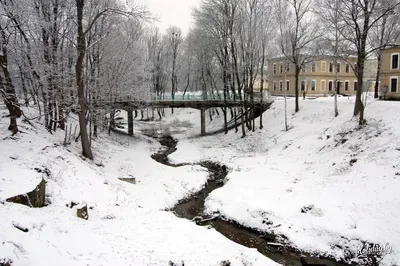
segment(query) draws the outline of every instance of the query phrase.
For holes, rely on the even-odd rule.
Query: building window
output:
[[[341,71],[341,63],[337,63],[336,69],[337,73],[340,73]]]
[[[273,83],[273,91],[276,91],[277,87],[277,85],[275,81]]]
[[[317,63],[313,62],[311,64],[311,70],[312,72],[316,72],[316,64]]]
[[[331,61],[329,64],[329,72],[332,73],[333,71],[333,64]]]
[[[317,81],[313,80],[311,82],[311,91],[315,91],[316,89],[316,82]]]
[[[288,80],[286,80],[286,91],[289,91],[290,85],[290,81]]]
[[[321,80],[321,89],[320,87],[321,91],[325,91],[326,89],[326,81],[325,80]]]
[[[279,81],[279,90],[282,91],[283,85],[283,81]]]
[[[275,68],[277,67],[275,62],[273,65],[273,73],[275,74],[277,69]]]
[[[301,71],[304,72],[306,72],[306,64],[304,63],[301,67]]]
[[[326,63],[327,62],[323,61],[321,63],[321,72],[326,72]]]
[[[346,63],[345,69],[346,73],[349,73],[350,71],[350,64],[348,63]]]
[[[283,64],[284,63],[280,62],[280,73],[284,72],[283,71]]]
[[[344,89],[345,91],[349,91],[349,81],[345,81],[344,85]]]
[[[354,81],[354,91],[357,91],[358,87],[358,82],[356,81]]]
[[[286,62],[286,72],[289,72],[290,70],[290,62]]]
[[[358,72],[358,67],[357,63],[354,63],[354,71],[356,75]]]
[[[399,54],[392,54],[391,57],[391,69],[398,69],[399,67]]]
[[[328,89],[329,91],[333,91],[333,81],[331,80],[329,81],[328,82]]]
[[[306,82],[307,81],[303,80],[301,82],[301,91],[305,91],[306,86]]]
[[[397,93],[398,87],[398,78],[397,76],[395,77],[390,77],[390,92],[395,93]]]

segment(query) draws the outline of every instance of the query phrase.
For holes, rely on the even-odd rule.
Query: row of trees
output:
[[[364,74],[364,66],[368,57],[377,57],[380,65],[380,49],[397,42],[399,37],[400,29],[396,22],[399,18],[399,0],[263,0],[203,0],[199,8],[194,10],[195,26],[187,36],[201,40],[193,43],[198,48],[190,50],[195,53],[194,63],[199,65],[198,69],[212,69],[212,73],[205,72],[209,78],[203,79],[204,87],[208,87],[211,93],[218,88],[223,88],[224,95],[230,93],[236,96],[241,100],[248,95],[252,98],[256,78],[261,81],[261,92],[263,89],[267,59],[278,54],[284,57],[287,63],[294,65],[295,71],[295,112],[299,111],[300,72],[305,65],[314,60],[319,55],[334,57],[336,61],[347,60],[351,57],[356,58],[357,65],[351,64],[358,80],[358,85],[354,115],[359,115],[359,123],[364,124],[364,105],[362,99],[362,90],[365,85]],[[378,97],[378,91],[380,68],[378,68],[376,81],[375,96]],[[339,114],[335,103],[335,117]]]
[[[364,121],[364,108],[362,97],[364,62],[370,56],[376,55],[379,59],[379,49],[396,41],[400,31],[397,25],[399,0],[202,0],[198,8],[193,10],[194,26],[184,37],[179,27],[171,27],[163,34],[146,23],[151,20],[149,13],[141,6],[113,0],[28,0],[24,1],[0,0],[0,69],[0,93],[10,113],[10,129],[15,134],[18,130],[16,118],[22,115],[20,102],[26,105],[35,104],[39,110],[39,118],[50,132],[59,128],[64,129],[69,112],[78,112],[81,143],[84,156],[93,158],[90,146],[92,136],[96,137],[108,114],[113,114],[112,103],[123,97],[142,100],[152,93],[162,98],[168,91],[174,99],[176,91],[202,91],[204,97],[232,98],[243,103],[239,108],[230,110],[231,116],[235,118],[240,115],[242,136],[246,136],[246,128],[255,130],[254,109],[245,107],[244,101],[254,102],[256,84],[263,95],[268,77],[268,59],[280,55],[295,66],[296,80],[295,84],[296,100],[295,110],[299,112],[299,74],[303,66],[313,60],[316,54],[330,55],[342,61],[351,56],[357,56],[357,68],[358,88],[354,115],[360,114],[360,124]],[[226,133],[229,110],[222,107]],[[25,120],[34,119],[25,114]],[[259,128],[263,127],[261,115]],[[339,112],[335,107],[335,116]]]
[[[50,132],[58,128],[65,129],[67,117],[70,111],[78,112],[80,133],[83,155],[89,158],[93,157],[90,145],[90,136],[96,136],[100,124],[99,117],[106,111],[103,107],[117,96],[126,95],[134,89],[136,97],[143,97],[146,77],[146,45],[143,37],[145,32],[144,23],[149,17],[147,11],[141,6],[122,4],[118,1],[92,0],[28,0],[24,1],[0,0],[1,16],[0,21],[1,61],[0,90],[10,114],[10,129],[15,134],[18,130],[15,117],[22,116],[18,94],[25,105],[35,104],[39,110],[39,119]],[[25,119],[35,119],[26,114],[25,114]]]

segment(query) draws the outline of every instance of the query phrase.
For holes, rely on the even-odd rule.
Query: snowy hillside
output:
[[[164,210],[173,206],[179,200],[200,189],[206,181],[208,173],[201,166],[186,166],[175,168],[164,166],[151,159],[150,155],[160,148],[160,144],[149,138],[140,136],[128,137],[114,134],[102,136],[93,142],[95,161],[84,160],[80,153],[79,143],[73,143],[65,148],[62,144],[63,132],[59,131],[52,135],[47,132],[42,125],[34,123],[32,126],[19,120],[21,133],[11,138],[7,128],[8,119],[1,118],[0,123],[1,135],[0,148],[0,264],[11,261],[13,266],[62,265],[169,265],[170,261],[178,265],[218,265],[221,261],[228,260],[234,265],[277,265],[256,251],[231,242],[212,229],[197,226],[192,222],[178,218],[170,212]],[[43,176],[46,181],[46,200],[51,205],[36,209],[4,201],[9,197],[32,191],[40,181]],[[79,203],[87,202],[89,209],[89,220],[84,220],[76,217],[76,207],[72,208],[66,207],[73,201]],[[117,179],[135,177],[137,184],[131,184]],[[33,109],[23,109],[30,118],[37,114]],[[17,229],[14,225],[27,229],[28,233]],[[5,116],[6,112],[2,106],[0,115]]]
[[[242,139],[240,133],[229,132],[227,136],[221,135],[187,139],[185,136],[181,136],[177,151],[170,156],[175,162],[197,161],[201,159],[213,159],[226,163],[232,170],[228,176],[229,180],[224,187],[213,192],[206,203],[209,213],[219,213],[228,219],[234,220],[246,226],[284,235],[288,238],[287,242],[299,249],[335,257],[339,259],[353,257],[363,246],[363,242],[378,244],[392,252],[384,258],[381,265],[400,265],[400,160],[400,117],[400,104],[396,102],[369,102],[366,111],[367,126],[359,128],[356,120],[352,119],[353,99],[339,98],[339,117],[333,118],[333,98],[324,98],[311,100],[300,101],[301,111],[294,115],[294,99],[288,99],[289,123],[291,130],[284,132],[284,101],[278,98],[271,109],[264,114],[264,130],[250,133],[249,137]],[[199,132],[198,124],[188,135]],[[207,125],[213,127],[215,121]]]
[[[232,130],[228,134],[200,137],[199,110],[175,109],[173,115],[166,109],[166,119],[149,123],[135,121],[135,138],[116,134],[104,135],[94,142],[95,161],[83,160],[78,142],[62,147],[63,131],[51,135],[38,124],[30,125],[20,121],[21,134],[11,138],[7,128],[7,119],[0,120],[2,133],[0,160],[0,230],[0,259],[11,259],[14,265],[167,265],[172,262],[178,265],[220,265],[221,261],[228,260],[234,265],[278,265],[256,251],[231,242],[213,229],[198,226],[165,210],[204,186],[208,173],[200,166],[169,167],[156,162],[149,157],[161,147],[158,142],[140,134],[146,130],[170,133],[179,140],[177,150],[168,157],[175,162],[198,162],[205,159],[222,162],[229,167],[228,181],[222,188],[214,190],[206,201],[207,212],[217,214],[246,226],[284,236],[281,240],[300,250],[341,259],[352,258],[367,243],[378,244],[389,251],[380,265],[398,265],[400,261],[400,195],[400,142],[399,121],[400,105],[396,102],[370,102],[366,110],[367,125],[361,129],[352,117],[353,99],[340,98],[339,105],[340,116],[334,119],[332,97],[302,101],[299,114],[293,114],[293,99],[288,99],[290,131],[285,132],[283,122],[284,100],[277,98],[273,106],[263,116],[265,128],[242,138]],[[46,181],[46,197],[50,205],[39,210],[3,201],[12,196],[31,191],[40,181],[43,175]],[[76,218],[76,208],[66,207],[72,200],[78,203],[87,202],[89,209],[89,221]],[[221,128],[222,115],[207,122],[207,130]],[[117,179],[136,177],[136,185]],[[30,231],[24,232],[15,228],[15,223]],[[25,109],[27,113],[34,116],[34,109]]]

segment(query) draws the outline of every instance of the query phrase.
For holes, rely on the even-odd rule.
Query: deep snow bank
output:
[[[312,100],[300,101],[300,113],[293,113],[294,99],[288,99],[288,117],[291,130],[284,132],[284,101],[278,98],[271,109],[263,116],[265,129],[252,133],[248,133],[249,137],[242,139],[240,133],[229,132],[228,135],[219,135],[200,138],[185,138],[199,131],[198,124],[180,140],[177,152],[170,156],[176,162],[205,159],[220,160],[234,170],[228,175],[229,181],[224,187],[213,192],[206,203],[209,212],[217,212],[244,225],[285,235],[294,246],[304,250],[322,253],[341,258],[348,256],[343,252],[344,248],[354,253],[363,246],[361,241],[365,241],[391,247],[394,251],[384,259],[384,265],[400,265],[400,129],[400,104],[396,102],[371,101],[366,108],[367,125],[362,128],[358,127],[356,119],[352,119],[353,103],[354,99],[339,98],[339,117],[333,118],[333,98],[323,98]],[[181,114],[179,119],[185,120],[185,115]],[[216,125],[214,120],[209,126]]]
[[[206,170],[198,166],[188,166],[173,168],[162,165],[151,159],[150,155],[160,148],[159,144],[145,137],[103,136],[93,142],[95,161],[84,160],[80,155],[80,143],[73,143],[66,147],[61,146],[64,133],[60,131],[51,136],[40,124],[35,124],[36,128],[19,121],[19,129],[24,132],[14,137],[9,137],[6,118],[1,118],[0,123],[1,136],[0,148],[0,260],[5,258],[12,259],[13,265],[168,265],[169,261],[177,263],[184,261],[186,265],[216,265],[223,260],[230,260],[233,265],[277,265],[253,250],[234,244],[215,231],[200,227],[186,220],[178,218],[163,210],[172,206],[180,199],[201,188],[208,177]],[[52,204],[42,209],[33,209],[20,205],[4,202],[5,199],[16,194],[27,192],[33,189],[42,176],[34,168],[49,169],[51,173],[50,177],[45,176],[47,183],[47,198]],[[76,218],[76,210],[65,206],[72,201],[86,201],[89,207],[89,221]],[[119,177],[136,177],[136,185],[120,181]],[[25,233],[15,228],[12,222],[16,222],[30,230]],[[34,109],[24,109],[28,115],[35,116]],[[5,114],[4,109],[0,109],[1,115]]]

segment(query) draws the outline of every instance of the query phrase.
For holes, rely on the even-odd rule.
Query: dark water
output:
[[[171,211],[178,217],[188,219],[193,221],[197,224],[203,226],[210,226],[232,241],[244,246],[251,248],[256,248],[260,253],[277,262],[283,265],[290,266],[318,265],[335,266],[351,265],[330,259],[322,258],[312,258],[311,255],[280,244],[276,242],[277,235],[270,234],[244,227],[234,222],[225,219],[217,214],[213,216],[208,216],[203,213],[205,200],[212,191],[223,186],[226,177],[228,173],[227,167],[218,163],[209,161],[204,161],[197,164],[207,168],[209,172],[209,178],[205,188],[186,199],[181,200]],[[189,164],[182,164],[176,165],[169,162],[168,155],[176,151],[177,141],[170,136],[165,136],[157,138],[165,148],[152,155],[152,159],[169,166],[176,167]],[[301,260],[314,260],[307,262]],[[284,236],[279,237],[284,238]]]

